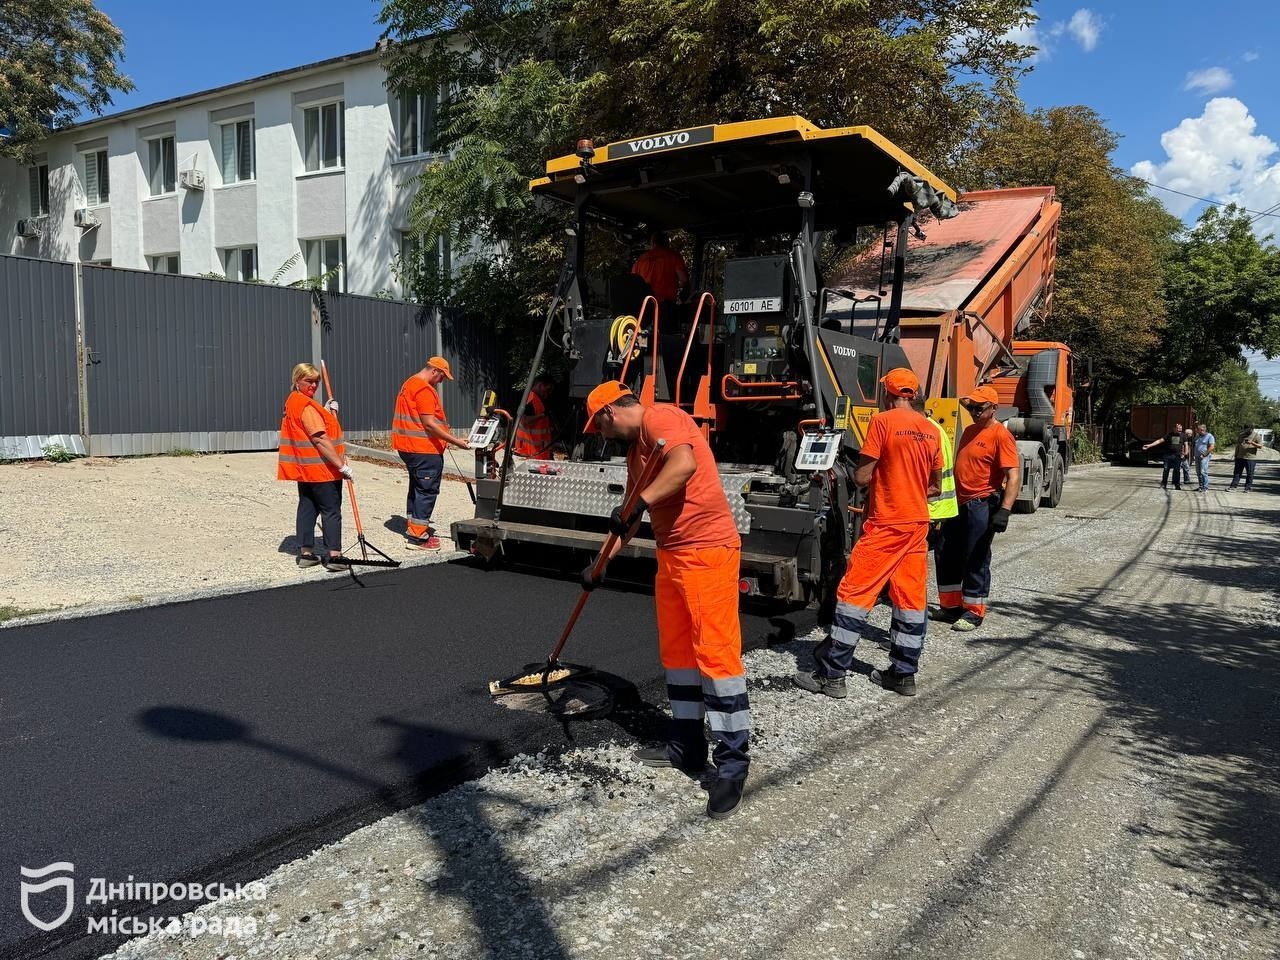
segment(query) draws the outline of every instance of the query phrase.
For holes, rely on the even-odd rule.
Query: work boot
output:
[[[320,558],[313,554],[309,553],[305,553],[299,555],[296,559],[297,566],[300,568],[309,568],[321,563]]]
[[[406,549],[413,551],[433,552],[441,550],[441,543],[439,539],[435,534],[431,534],[426,539],[416,540],[411,539],[406,542]]]
[[[900,674],[891,669],[882,671],[877,669],[872,671],[869,676],[872,683],[880,686],[884,689],[905,696],[916,696],[915,674]]]
[[[816,672],[797,672],[793,677],[793,682],[796,686],[815,694],[820,694],[837,699],[844,699],[847,695],[846,682],[844,678],[828,678]]]
[[[963,607],[950,607],[937,606],[928,608],[928,618],[930,621],[953,624],[961,617],[964,611]]]
[[[742,802],[745,781],[718,777],[713,783],[708,793],[707,815],[714,819],[723,819],[729,817],[738,810]]]
[[[969,632],[975,630],[982,625],[984,618],[970,611],[965,611],[952,625],[952,630],[960,632]]]
[[[639,749],[633,752],[632,759],[647,766],[656,767],[676,767],[684,772],[694,774],[700,773],[706,768],[706,760],[704,756],[700,762],[696,760],[677,766],[671,759],[668,747],[666,745]]]

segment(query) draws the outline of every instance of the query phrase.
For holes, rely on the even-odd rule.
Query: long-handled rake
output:
[[[364,534],[353,481],[347,478],[346,482],[354,520],[357,532],[357,545],[360,549],[361,557],[346,556],[347,551],[343,550],[343,560],[351,566],[352,577],[355,578],[354,566],[399,568],[401,562],[393,559],[367,540]],[[332,399],[334,395],[325,363],[322,358],[321,365],[327,399]],[[382,559],[372,559],[369,555],[370,550]]]
[[[561,662],[559,657],[592,592],[584,588],[545,664],[528,664],[517,673],[502,680],[489,682],[490,696],[541,691],[545,696],[549,688],[569,683],[595,671],[591,666]],[[650,484],[660,464],[666,441],[659,439],[640,479],[632,488],[624,504],[621,515],[628,516],[634,509],[641,492]],[[616,543],[620,538],[624,544],[630,538],[630,534],[621,538],[611,531],[603,544],[592,567],[592,579],[597,581],[602,577]]]

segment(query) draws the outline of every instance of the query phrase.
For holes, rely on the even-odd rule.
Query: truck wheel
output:
[[[1040,505],[1041,495],[1037,492],[1029,499],[1020,499],[1014,502],[1014,511],[1020,513],[1034,513]],[[1037,461],[1032,471],[1032,476],[1029,486],[1032,491],[1039,491],[1043,489],[1044,473],[1043,464]]]
[[[1056,508],[1061,500],[1065,479],[1065,470],[1060,454],[1055,452],[1051,465],[1051,472],[1048,489],[1040,501],[1040,506]]]

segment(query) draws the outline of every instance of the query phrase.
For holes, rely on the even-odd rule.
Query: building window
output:
[[[148,265],[150,270],[155,273],[159,273],[176,274],[180,273],[179,255],[176,253],[171,254],[164,254],[147,257]]]
[[[425,155],[434,151],[436,118],[438,102],[438,96],[433,92],[429,94],[402,94],[399,98],[399,157],[404,158]]]
[[[336,102],[304,109],[304,141],[303,150],[305,169],[311,171],[342,167],[345,153],[344,132],[344,101]]]
[[[448,235],[437,238],[434,258],[424,257],[422,253],[422,236],[404,231],[401,235],[400,258],[400,277],[405,295],[423,296],[438,284],[439,278],[452,276],[451,245]],[[429,287],[428,291],[410,289],[423,286]]]
[[[109,201],[109,174],[107,153],[104,149],[83,154],[84,186],[87,206],[106,205]]]
[[[326,282],[325,289],[331,292],[343,292],[345,288],[345,237],[331,237],[304,241],[303,246],[308,278],[324,277],[332,271]]]
[[[255,176],[255,121],[250,119],[223,124],[221,128],[221,158],[222,180],[224,184],[228,184],[253,180]]]
[[[175,141],[173,135],[148,140],[149,162],[149,175],[150,195],[154,197],[174,193],[176,189]]]
[[[257,249],[255,245],[238,248],[229,248],[223,251],[224,276],[229,280],[246,281],[258,279],[257,258]]]
[[[44,216],[49,213],[49,169],[47,164],[40,165],[29,168],[29,202],[30,216],[35,217]]]

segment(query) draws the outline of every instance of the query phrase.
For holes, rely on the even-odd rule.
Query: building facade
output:
[[[277,277],[280,283],[329,274],[330,288],[359,294],[400,293],[393,271],[393,260],[412,245],[407,223],[414,179],[432,155],[435,96],[398,97],[387,89],[376,49],[293,69],[96,119],[59,131],[37,149],[36,164],[26,166],[0,158],[0,250],[17,255],[193,275],[217,273],[234,280]]]

